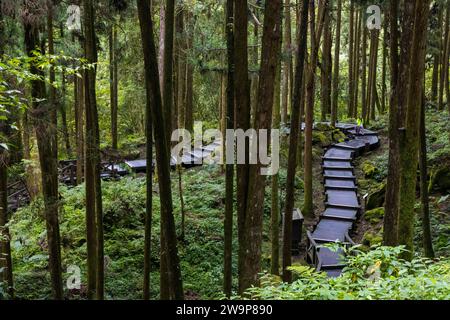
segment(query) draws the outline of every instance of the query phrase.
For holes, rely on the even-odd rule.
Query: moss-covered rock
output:
[[[431,182],[431,185],[432,189],[438,191],[443,192],[450,191],[450,166],[446,166],[436,170],[433,174]]]
[[[313,131],[313,144],[318,144],[323,147],[331,145],[332,141],[331,136],[329,132],[319,131]]]
[[[369,194],[368,198],[367,199],[366,210],[372,210],[381,207],[383,207],[385,201],[386,185],[385,183],[382,183],[373,193]]]
[[[343,142],[345,141],[347,137],[341,130],[337,129],[335,129],[332,133],[332,137],[333,141],[338,142]]]
[[[317,123],[315,126],[315,130],[318,131],[328,131],[332,130],[332,129],[330,125],[326,123]]]
[[[379,170],[375,167],[373,163],[369,161],[365,161],[362,165],[362,170],[364,174],[365,178],[374,178],[379,172]]]
[[[372,231],[369,231],[364,234],[362,242],[363,245],[370,247],[381,244],[383,242],[383,238],[381,233],[380,232],[376,233]]]
[[[385,209],[382,207],[380,207],[375,209],[367,211],[366,212],[364,215],[365,219],[371,223],[372,224],[378,224],[383,218],[385,213]]]

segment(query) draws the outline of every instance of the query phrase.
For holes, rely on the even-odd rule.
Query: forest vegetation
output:
[[[163,300],[249,299],[262,300],[381,300],[450,300],[450,0],[0,0],[0,300],[120,300],[124,299]],[[240,152],[234,149],[232,132],[253,130],[273,137],[266,144],[243,138],[245,151],[258,147],[259,155],[245,154],[242,161],[217,161]],[[172,151],[178,142],[172,132],[184,128],[192,138],[193,153],[174,158]],[[324,220],[347,226],[341,239],[322,239],[317,235]],[[339,180],[353,183],[348,187],[329,186],[327,180],[332,169],[352,174]],[[350,192],[358,200],[356,205],[335,205],[330,189],[343,201]],[[350,153],[347,160],[328,156],[333,148]],[[343,213],[354,212],[354,217],[325,217],[328,209]],[[272,164],[279,155],[279,170],[269,170],[264,150]],[[222,137],[208,138],[204,132],[213,128]],[[326,266],[327,253],[340,259]]]

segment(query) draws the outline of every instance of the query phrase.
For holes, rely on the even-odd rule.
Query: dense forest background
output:
[[[349,0],[164,0],[70,0],[0,0],[0,299],[219,299],[224,297],[262,299],[450,299],[450,0],[355,1]],[[325,202],[320,162],[326,148],[347,138],[338,128],[338,123],[359,123],[379,134],[380,147],[354,163],[363,209],[351,239],[360,245],[334,244],[346,253],[346,268],[339,278],[330,278],[307,265],[307,230],[313,231]],[[205,129],[281,129],[280,172],[267,178],[259,173],[264,164],[217,164],[188,168],[180,163],[172,165],[169,152],[172,129],[198,130],[198,120]],[[305,219],[300,250],[292,255],[292,212],[299,207]],[[147,159],[144,171],[119,174],[125,160]]]

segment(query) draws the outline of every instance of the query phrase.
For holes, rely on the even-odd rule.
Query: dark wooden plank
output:
[[[327,198],[327,202],[331,205],[335,205],[351,207],[358,207],[359,205],[357,194],[355,191],[330,190],[327,190],[326,193]]]
[[[333,219],[333,218],[350,220],[352,221],[356,220],[356,219],[358,215],[358,211],[355,209],[343,209],[339,208],[327,207],[321,216],[329,218]]]

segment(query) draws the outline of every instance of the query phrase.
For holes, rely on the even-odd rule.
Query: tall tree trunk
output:
[[[42,102],[46,100],[46,94],[45,83],[41,80],[33,80],[31,83],[31,94],[33,98],[32,107],[33,123],[35,130],[38,146],[41,171],[47,234],[49,257],[49,266],[51,275],[52,293],[54,299],[63,299],[62,274],[61,263],[60,240],[58,213],[59,201],[58,184],[57,160],[55,157],[55,140],[56,128],[53,123],[50,125],[54,111],[51,104]],[[39,34],[37,28],[25,22],[25,43],[28,56],[33,56],[32,52],[36,49],[39,43]],[[35,75],[42,76],[42,72],[34,63],[30,63],[30,72]]]
[[[322,54],[321,77],[321,120],[326,122],[327,116],[331,110],[331,96],[332,62],[332,42],[331,19],[331,14],[329,8],[327,7],[324,20],[324,32],[323,36],[324,38],[322,48]],[[329,1],[324,5],[329,6]]]
[[[280,248],[279,241],[280,237],[279,226],[280,206],[279,191],[279,174],[277,173],[271,176],[271,221],[270,225],[271,229],[271,274],[275,275],[279,275],[279,256]],[[281,123],[281,107],[282,103],[281,98],[281,89],[282,49],[281,51],[282,43],[282,37],[280,37],[280,50],[278,54],[279,59],[277,63],[274,86],[274,94],[272,120],[272,128],[278,130],[280,129]],[[285,21],[290,24],[290,19]],[[280,27],[282,26],[282,22],[280,19]],[[288,86],[289,81],[287,81]]]
[[[258,133],[261,130],[267,130],[269,137],[272,120],[272,113],[274,94],[274,83],[278,61],[278,57],[281,43],[280,41],[281,33],[281,0],[274,0],[265,3],[265,18],[263,30],[260,78],[258,92],[258,108],[257,115],[255,119],[255,129]],[[246,234],[245,252],[242,279],[243,284],[242,289],[246,289],[253,285],[258,285],[258,276],[260,272],[262,237],[262,232],[265,185],[265,176],[261,174],[262,163],[258,162],[258,164],[249,166],[247,198],[244,226]],[[270,148],[270,141],[268,141],[267,148]]]
[[[172,195],[170,177],[170,166],[169,147],[167,143],[166,132],[161,94],[158,78],[157,55],[153,35],[153,23],[150,13],[150,6],[148,0],[137,0],[138,13],[140,25],[144,57],[147,100],[152,120],[156,151],[156,160],[158,176],[158,181],[160,193],[161,218],[165,236],[165,242],[161,244],[162,250],[168,252],[165,256],[167,266],[170,266],[169,273],[169,281],[173,298],[181,301],[184,297],[180,266],[177,247],[175,224],[173,213]]]
[[[185,123],[186,83],[186,52],[185,54],[186,46],[186,35],[184,29],[185,29],[184,22],[184,10],[180,8],[176,18],[176,26],[177,30],[176,35],[177,35],[176,39],[178,55],[177,78],[178,83],[177,87],[178,91],[177,96],[178,120],[178,128],[180,129],[185,127]]]
[[[284,213],[283,254],[283,281],[290,281],[292,277],[291,272],[286,269],[293,263],[291,259],[292,251],[292,215],[294,207],[295,178],[297,162],[297,155],[299,139],[299,135],[301,126],[301,102],[300,96],[304,96],[305,92],[302,85],[303,81],[307,41],[308,19],[309,0],[302,0],[301,19],[298,25],[300,31],[300,35],[298,44],[297,61],[295,76],[294,91],[294,95],[292,103],[291,127],[290,138],[289,151],[288,168],[286,186],[286,197]]]
[[[169,146],[172,130],[173,106],[173,64],[174,54],[173,56],[174,48],[174,33],[175,11],[175,0],[166,0],[164,27],[165,30],[164,35],[164,60],[163,81],[162,98],[165,115],[167,132],[166,137],[168,141]]]
[[[432,241],[431,227],[430,220],[429,200],[428,185],[428,176],[427,167],[428,163],[427,158],[426,126],[425,107],[425,91],[422,96],[421,112],[420,119],[420,148],[419,155],[420,177],[421,204],[422,218],[423,246],[425,256],[431,259],[435,257]]]
[[[71,158],[72,156],[72,152],[68,127],[67,121],[66,100],[67,86],[66,88],[67,80],[65,70],[64,68],[61,74],[62,87],[61,92],[62,97],[60,104],[61,121],[64,141],[66,154],[67,158]]]
[[[247,49],[248,41],[247,37],[248,27],[247,13],[248,9],[246,0],[235,2],[234,15],[234,55],[236,58],[234,62],[234,71],[235,79],[234,83],[235,99],[235,124],[237,129],[241,129],[245,131],[250,128],[250,96],[248,72],[248,54]],[[247,202],[248,182],[248,156],[246,156],[246,164],[237,164],[237,206],[238,228],[238,243],[239,241],[238,256],[239,292],[243,292],[246,288],[244,280],[245,246],[246,241],[245,222],[245,207]],[[246,143],[246,150],[248,150],[248,143]]]
[[[111,146],[113,150],[118,150],[118,132],[117,128],[118,106],[118,73],[117,50],[117,27],[114,23],[110,26],[109,43],[109,51],[110,85],[110,96],[111,118],[111,132],[112,144]]]
[[[387,70],[388,48],[388,36],[387,31],[389,27],[389,17],[388,19],[389,11],[388,13],[387,11],[386,16],[384,23],[383,37],[382,52],[382,84],[381,101],[381,105],[382,113],[386,113],[386,105],[387,85]]]
[[[446,42],[444,53],[444,63],[443,67],[445,71],[444,80],[444,85],[445,89],[447,106],[450,114],[450,65],[449,67],[450,61],[450,3],[448,3],[447,6],[447,22],[446,20],[447,26],[445,31],[446,37],[445,44]]]
[[[416,0],[414,12],[415,13],[413,39],[412,43],[410,64],[409,87],[407,98],[407,105],[405,127],[403,134],[404,143],[400,145],[400,160],[402,173],[400,181],[400,199],[398,235],[400,244],[405,245],[408,252],[403,253],[406,259],[412,259],[413,253],[413,229],[415,217],[414,208],[416,193],[417,169],[418,162],[419,140],[421,97],[423,90],[423,84],[425,57],[427,34],[427,27],[429,11],[429,0]]]
[[[76,149],[77,164],[76,167],[76,177],[77,185],[81,184],[83,179],[84,150],[84,141],[83,137],[84,127],[84,88],[83,79],[78,77],[74,76],[74,106],[75,112],[74,116],[75,120],[75,127]],[[83,70],[81,74],[84,74]]]
[[[388,174],[386,191],[384,227],[383,240],[384,245],[389,246],[395,246],[398,242],[397,238],[398,234],[397,228],[398,220],[398,195],[400,170],[399,155],[399,139],[398,135],[399,121],[398,103],[399,77],[399,40],[399,29],[398,22],[399,6],[398,2],[391,1],[389,10],[390,44],[390,53],[391,93],[389,107],[389,153]]]
[[[290,91],[289,89],[291,80],[290,76],[292,72],[292,43],[291,20],[291,6],[290,0],[285,0],[284,7],[285,7],[284,22],[285,25],[284,30],[284,51],[285,59],[283,75],[283,82],[282,86],[283,90],[282,97],[281,118],[281,122],[285,124],[287,123],[287,117],[289,106],[290,101],[289,96]]]
[[[234,175],[234,164],[226,163],[226,170],[225,213],[224,228],[224,292],[227,297],[230,297],[232,293],[232,251],[233,229],[233,209]],[[227,0],[226,5],[226,27],[227,49],[227,70],[226,105],[222,106],[226,109],[226,129],[234,129],[234,71],[233,66],[235,62],[234,53],[234,33],[233,28],[234,6],[233,0]],[[223,143],[225,147],[229,142],[225,134]]]
[[[165,8],[165,0],[160,0],[159,3],[160,3],[159,30],[159,46],[158,51],[159,49],[158,56],[159,78],[161,91],[163,91],[164,87],[164,70],[165,64],[164,66],[165,46],[165,21],[166,17]],[[163,97],[163,92],[162,95]]]
[[[353,0],[351,0],[350,7],[350,14],[349,19],[350,19],[349,42],[348,46],[349,53],[349,57],[348,62],[349,68],[348,77],[349,75],[348,91],[349,89],[348,96],[348,111],[347,113],[349,118],[351,118],[353,114],[353,108],[354,102],[353,104],[354,94],[354,78],[353,80],[354,74],[353,68],[354,54],[354,32],[355,26],[354,21],[355,17],[355,5]]]
[[[313,194],[312,171],[312,134],[314,118],[314,105],[315,83],[315,73],[317,67],[318,53],[318,49],[323,29],[323,23],[326,7],[323,1],[319,2],[317,31],[316,33],[315,10],[315,0],[310,0],[310,14],[311,52],[306,82],[306,97],[305,120],[305,131],[304,164],[304,186],[305,184],[304,204],[303,211],[305,216],[313,216]]]
[[[435,52],[433,56],[433,64],[432,87],[432,100],[434,103],[438,103],[438,97],[441,91],[438,91],[440,82],[440,73],[441,59],[443,51],[442,43],[443,35],[443,31],[442,27],[443,23],[443,15],[444,11],[442,7],[438,2],[435,4],[438,14],[437,24],[438,26],[436,33],[436,37],[439,39],[438,44],[438,48]]]
[[[365,120],[366,123],[369,123],[370,120],[375,120],[375,110],[376,98],[377,94],[376,92],[377,88],[376,84],[377,66],[378,39],[379,31],[377,30],[373,30],[372,29],[370,39],[371,37],[370,46],[369,73],[368,92],[367,96],[368,110],[369,111]]]
[[[194,67],[192,63],[189,59],[186,59],[186,98],[185,118],[185,127],[189,132],[193,132],[194,119],[193,118],[194,109],[193,102],[193,85]],[[194,21],[192,13],[188,11],[187,16],[187,33],[188,31],[187,40],[187,48],[192,55],[193,49],[194,25],[195,21]]]
[[[361,52],[360,48],[361,40],[361,29],[365,26],[361,23],[364,21],[363,16],[364,16],[363,11],[359,10],[357,13],[356,17],[355,40],[355,48],[353,65],[354,77],[353,75],[354,87],[354,94],[352,112],[352,118],[358,118],[358,102],[360,70],[360,64],[361,58],[360,60]]]
[[[450,26],[450,5],[447,5],[445,16],[443,38],[442,43],[441,68],[440,75],[439,98],[439,109],[442,110],[444,109],[444,95],[446,92],[445,84],[446,86],[446,78],[448,73],[449,65],[448,43]],[[442,5],[442,10],[444,10],[444,5]],[[448,98],[447,96],[447,100],[449,100]]]
[[[340,56],[341,34],[342,0],[337,0],[336,23],[335,49],[334,54],[334,68],[332,88],[332,98],[331,121],[331,125],[335,126],[339,118],[338,114],[339,98],[339,89]]]
[[[362,59],[361,82],[361,97],[362,109],[361,116],[364,122],[365,120],[366,122],[367,115],[369,114],[367,97],[367,47],[368,33],[368,29],[365,25],[365,21],[364,21],[362,45]]]
[[[86,128],[85,139],[86,146],[85,169],[86,201],[86,215],[87,231],[88,253],[88,294],[90,298],[95,297],[100,300],[104,298],[104,269],[103,236],[103,220],[102,197],[100,174],[100,152],[98,115],[96,97],[96,70],[94,68],[85,71],[84,83],[85,95]],[[96,63],[97,59],[96,36],[95,27],[95,14],[94,5],[92,0],[84,0],[85,51],[85,57],[89,63]]]

